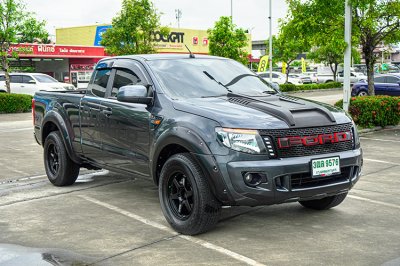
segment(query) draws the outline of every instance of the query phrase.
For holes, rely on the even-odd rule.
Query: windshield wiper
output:
[[[227,96],[227,94],[218,94],[220,95],[215,95],[205,96],[201,96],[201,98],[207,98],[220,97]]]
[[[263,91],[262,93],[274,95],[278,93],[275,91]]]
[[[231,90],[225,85],[218,81],[210,74],[206,71],[203,71],[204,74],[212,80],[216,82],[218,84],[225,88],[228,92],[232,93],[232,90]]]
[[[212,80],[216,82],[218,84],[224,87],[228,92],[228,94],[223,96],[234,97],[252,97],[252,96],[239,93],[235,93],[230,89],[228,87],[236,83],[243,78],[248,76],[255,77],[263,81],[259,76],[251,74],[243,74],[236,77],[226,84],[223,84],[215,79],[213,76],[206,71],[203,71],[204,74]],[[273,90],[270,94],[275,94],[277,93]],[[268,91],[264,91],[261,93],[268,93]]]
[[[259,78],[259,76],[252,74],[241,74],[243,75],[239,75],[233,79],[228,83],[224,85],[224,86],[228,87],[236,83],[245,77],[249,76]]]

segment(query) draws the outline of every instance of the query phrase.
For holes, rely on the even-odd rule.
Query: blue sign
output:
[[[108,29],[112,27],[111,25],[108,25],[104,26],[97,26],[96,31],[96,33],[94,42],[94,46],[101,46],[100,41],[101,43],[102,38],[102,34]]]

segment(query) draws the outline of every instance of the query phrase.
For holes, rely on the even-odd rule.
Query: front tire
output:
[[[221,205],[212,193],[207,182],[206,178],[197,163],[190,154],[183,153],[181,154],[176,154],[169,158],[163,167],[160,175],[159,188],[159,195],[161,207],[164,215],[169,224],[178,232],[187,235],[196,235],[207,231],[213,228],[218,222],[221,210]]]
[[[44,148],[44,161],[46,173],[50,182],[56,186],[68,186],[74,184],[79,174],[80,166],[71,160],[67,152],[62,139],[61,135],[59,131],[52,131],[47,137],[45,141]]]
[[[368,96],[368,92],[367,92],[363,90],[362,90],[358,92],[357,96]]]
[[[310,209],[319,210],[326,210],[334,207],[339,205],[339,204],[343,202],[347,195],[347,193],[342,193],[344,194],[340,194],[320,199],[315,200],[303,201],[299,201],[300,204],[305,207]]]

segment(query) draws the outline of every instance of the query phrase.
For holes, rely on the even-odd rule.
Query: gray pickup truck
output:
[[[344,112],[328,105],[287,96],[272,88],[262,79],[242,65],[232,60],[210,56],[178,55],[158,55],[117,56],[101,60],[97,65],[86,90],[71,92],[36,92],[33,102],[34,134],[37,141],[44,149],[44,166],[50,182],[57,186],[74,185],[81,167],[96,169],[102,168],[151,179],[159,188],[159,198],[164,216],[171,226],[180,233],[192,235],[210,230],[218,221],[222,206],[251,206],[298,202],[305,207],[320,210],[328,209],[336,206],[344,200],[348,192],[359,179],[362,165],[362,152],[355,124]]]

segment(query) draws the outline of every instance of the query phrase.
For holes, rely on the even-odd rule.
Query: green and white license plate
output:
[[[312,177],[315,178],[324,177],[333,175],[338,174],[340,174],[340,157],[336,156],[338,157],[332,157],[320,159],[317,159],[311,160]]]

